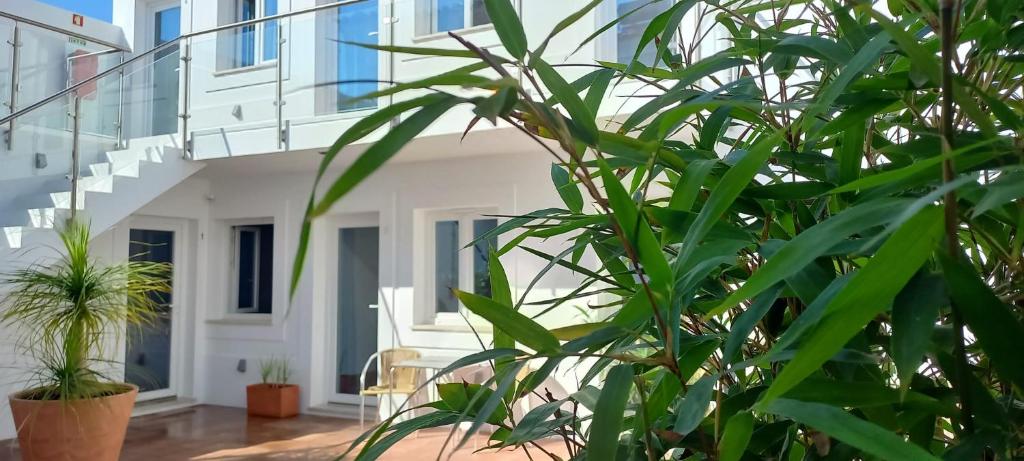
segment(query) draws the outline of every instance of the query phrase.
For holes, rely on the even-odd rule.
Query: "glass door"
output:
[[[172,375],[172,315],[173,299],[172,294],[151,293],[151,297],[159,304],[159,315],[152,324],[129,328],[126,335],[125,382],[137,385],[146,398],[170,397],[174,395]],[[129,259],[133,261],[148,261],[174,264],[175,232],[167,230],[143,229],[132,228],[129,232]]]
[[[180,61],[179,54],[179,44],[174,44],[154,53],[152,104],[152,135],[158,135],[174,133],[178,132],[179,76]],[[152,17],[153,25],[153,47],[175,40],[180,36],[180,29],[181,19],[179,6],[157,8]]]
[[[357,402],[360,390],[359,380],[364,364],[377,350],[379,274],[379,245],[380,237],[379,226],[339,228],[338,233],[337,306],[335,324],[335,369],[332,376],[334,401],[345,402]],[[377,385],[377,368],[373,365],[369,368],[366,378],[366,386]]]

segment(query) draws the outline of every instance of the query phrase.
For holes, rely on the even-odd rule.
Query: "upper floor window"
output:
[[[235,53],[235,67],[246,67],[277,59],[278,27],[278,22],[274,20],[243,26],[237,31],[237,41]],[[236,22],[246,21],[278,15],[277,0],[236,0]]]
[[[491,20],[485,8],[483,0],[416,0],[417,22],[416,29],[417,35],[425,35],[462,29],[491,23]]]

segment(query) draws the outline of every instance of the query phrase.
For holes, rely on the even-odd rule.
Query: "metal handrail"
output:
[[[4,17],[16,22],[21,23],[53,32],[71,36],[89,42],[91,42],[121,51],[131,51],[122,45],[113,43],[94,37],[87,36],[70,30],[52,26],[32,19],[14,15],[0,10],[0,17]]]
[[[169,47],[177,45],[183,40],[236,28],[243,27],[295,16],[362,2],[367,0],[344,0],[336,2],[315,6],[303,9],[255,19],[219,26],[202,31],[183,34],[174,39],[154,47],[138,55],[132,57],[119,64],[43,99],[24,108],[10,114],[0,119],[0,125],[4,125],[30,112],[51,102],[76,91],[80,88],[123,69],[133,63]]]

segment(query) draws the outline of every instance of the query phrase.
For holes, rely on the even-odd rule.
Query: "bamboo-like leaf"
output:
[[[879,249],[877,253],[862,267],[828,305],[825,317],[801,346],[795,357],[785,367],[763,396],[759,404],[762,408],[776,398],[782,395],[816,370],[833,355],[840,351],[847,342],[880,312],[886,309],[896,295],[932,254],[942,235],[942,211],[935,206],[924,210],[901,226]]]
[[[854,416],[840,408],[823,404],[776,398],[766,410],[771,413],[787,417],[805,424],[829,435],[845,443],[885,460],[900,461],[937,461],[940,460],[920,447],[907,442],[895,434],[883,428]]]
[[[392,157],[404,146],[438,118],[460,102],[456,97],[444,97],[425,105],[421,109],[401,122],[359,156],[355,161],[330,187],[309,214],[310,218],[322,215],[358,184],[373,173]]]
[[[696,383],[690,386],[676,410],[676,419],[673,427],[673,431],[684,436],[696,429],[699,424],[704,418],[710,403],[716,381],[715,377],[709,375],[700,378]]]
[[[543,352],[557,350],[559,346],[558,340],[546,329],[528,317],[514,310],[510,306],[506,306],[483,296],[457,290],[453,290],[461,302],[471,311],[493,324],[495,328],[500,329],[514,338],[519,342],[537,351]]]
[[[897,370],[901,389],[906,390],[909,386],[911,378],[917,371],[927,350],[940,309],[948,304],[944,285],[939,277],[919,272],[897,296],[893,306],[892,319],[891,354]]]
[[[719,453],[719,461],[739,461],[743,456],[752,436],[754,427],[754,416],[749,412],[741,412],[731,417],[726,424],[722,437],[718,445]]]
[[[537,58],[534,65],[538,75],[544,84],[562,106],[569,114],[573,121],[580,129],[581,141],[592,146],[596,145],[598,140],[598,130],[594,114],[579,96],[577,91],[553,68],[541,58]]]
[[[582,195],[577,185],[572,180],[567,170],[556,164],[552,164],[551,169],[551,178],[559,195],[569,210],[575,213],[581,213],[584,205]]]
[[[623,416],[633,384],[633,377],[632,366],[624,364],[612,367],[606,378],[597,401],[587,441],[587,447],[586,460],[591,461],[604,461],[608,459],[609,454],[616,452],[622,425]]]
[[[505,48],[516,59],[522,60],[525,56],[528,49],[527,38],[521,21],[510,0],[484,0],[485,7],[497,34]]]

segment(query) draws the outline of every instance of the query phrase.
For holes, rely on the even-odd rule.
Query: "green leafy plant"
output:
[[[272,357],[260,360],[259,364],[261,380],[261,384],[267,384],[279,386],[288,384],[292,373],[288,357]]]
[[[106,375],[103,368],[110,363],[103,349],[111,341],[117,344],[125,328],[138,327],[152,322],[156,316],[160,293],[170,293],[169,264],[139,261],[107,265],[101,264],[92,257],[89,250],[90,233],[88,224],[70,220],[59,234],[63,247],[62,256],[57,260],[36,263],[7,275],[3,280],[6,293],[0,302],[0,323],[14,328],[17,348],[40,365],[32,374],[29,391],[23,398],[42,400],[72,400],[92,398],[124,392],[125,387]]]
[[[590,1],[532,47],[508,0],[484,0],[506,52],[486,50],[453,33],[461,49],[370,46],[388,52],[466,59],[467,66],[418,81],[402,83],[365,97],[429,89],[428,94],[402,100],[358,121],[327,151],[313,189],[295,267],[303,267],[311,221],[328,210],[438,117],[456,106],[471,106],[478,120],[503,121],[552,155],[554,190],[566,205],[511,218],[486,237],[511,236],[491,258],[492,297],[457,292],[465,307],[494,325],[493,347],[462,359],[440,374],[474,363],[492,362],[496,377],[481,387],[442,387],[433,412],[403,421],[391,417],[352,443],[361,460],[375,459],[404,437],[419,429],[473,423],[454,443],[461,446],[485,423],[496,425],[489,448],[513,447],[558,459],[537,442],[548,437],[562,438],[570,459],[639,459],[1016,459],[1024,455],[1024,328],[1023,141],[1024,3],[1000,0],[855,2],[746,0],[677,2],[649,22],[630,63],[595,62],[590,72],[570,81],[567,68],[546,62],[543,50],[559,33],[594,10],[601,0]],[[584,276],[584,288],[551,302],[551,309],[568,309],[599,291],[613,299],[597,308],[602,320],[550,331],[519,310],[527,293],[514,297],[497,256],[517,248]],[[545,377],[580,357],[594,358],[576,394],[558,401],[537,388]],[[401,120],[328,184],[324,174],[342,149],[397,118]],[[550,401],[515,421],[510,410],[531,393]],[[615,114],[601,106],[609,92],[633,102],[631,113]],[[566,249],[554,255],[532,248],[533,242],[565,236]],[[542,367],[517,380],[526,360],[542,360]],[[701,44],[714,31],[722,45],[714,54]],[[582,261],[585,250],[596,256],[597,266]]]

